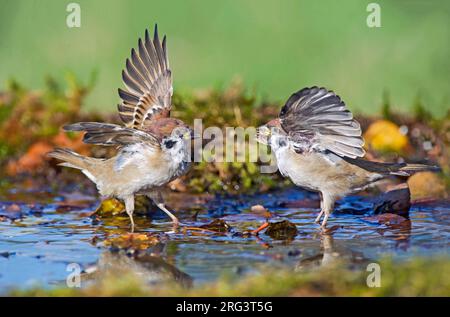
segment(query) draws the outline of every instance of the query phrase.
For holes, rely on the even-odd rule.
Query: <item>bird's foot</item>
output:
[[[179,228],[180,224],[180,223],[177,217],[171,212],[167,209],[163,203],[160,203],[156,205],[163,211],[171,218],[174,229],[174,230]]]
[[[173,230],[176,231],[180,228],[181,224],[177,218],[174,218],[172,222],[173,226]]]
[[[256,229],[252,231],[251,232],[252,235],[258,235],[259,233],[260,232],[269,226],[269,222],[266,222],[264,223],[259,227]]]
[[[327,221],[329,216],[330,215],[326,214],[325,215],[321,224],[321,228],[324,229],[326,228]]]

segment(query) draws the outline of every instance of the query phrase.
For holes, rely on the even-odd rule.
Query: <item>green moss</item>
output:
[[[58,134],[62,125],[68,122],[85,121],[115,121],[112,116],[93,114],[82,114],[81,109],[87,94],[91,91],[96,79],[95,71],[87,84],[80,83],[72,74],[68,74],[63,85],[50,77],[46,79],[43,91],[30,91],[15,81],[10,81],[6,90],[0,93],[0,164],[19,157],[36,141],[52,142],[53,137]],[[256,127],[277,116],[280,104],[269,104],[259,101],[254,91],[247,89],[238,81],[223,90],[206,90],[174,95],[173,100],[174,105],[172,115],[192,125],[195,119],[202,119],[203,128],[214,126],[223,129],[227,127]],[[251,162],[247,148],[244,162],[197,162],[190,173],[182,179],[188,191],[194,193],[210,192],[247,193],[269,190],[289,184],[289,181],[277,174],[266,174],[260,173],[261,162]],[[439,153],[439,163],[444,169],[446,176],[450,175],[448,168],[449,154],[448,146],[450,142],[448,135],[450,116],[439,120],[431,118],[420,98],[415,100],[416,118],[410,117],[411,121],[420,121],[427,127],[431,127],[437,141],[442,141],[442,154]],[[382,106],[384,117],[394,121],[400,121],[407,117],[393,113],[389,96],[385,91]],[[97,156],[98,147],[93,147],[93,155]],[[383,158],[387,160],[395,160],[395,156]],[[364,123],[371,118],[362,118]],[[105,152],[99,151],[101,157]],[[414,159],[419,158],[410,153]],[[11,130],[18,133],[11,134]]]
[[[13,80],[9,81],[6,90],[0,93],[0,161],[3,162],[9,157],[18,156],[22,154],[28,149],[30,145],[39,140],[49,141],[49,138],[57,134],[60,130],[61,125],[80,115],[81,106],[86,96],[93,86],[83,85],[75,81],[69,77],[65,85],[61,85],[49,76],[46,80],[45,88],[41,91],[32,91],[25,88]],[[14,134],[10,133],[14,130]]]

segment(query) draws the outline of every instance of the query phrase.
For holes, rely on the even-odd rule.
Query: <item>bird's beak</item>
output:
[[[192,132],[190,131],[183,134],[183,139],[188,140],[190,140],[192,137]]]
[[[265,125],[261,126],[256,129],[256,140],[261,143],[264,144],[268,144],[268,138],[270,137],[271,133],[270,129]]]

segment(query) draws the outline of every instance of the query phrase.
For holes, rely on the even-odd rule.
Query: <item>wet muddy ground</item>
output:
[[[137,247],[144,256],[139,258],[150,274],[145,275],[152,281],[161,281],[161,275],[167,275],[181,283],[189,285],[212,281],[224,274],[238,276],[256,271],[264,267],[286,267],[300,270],[306,267],[322,266],[339,259],[345,259],[355,265],[365,265],[387,255],[397,259],[404,259],[419,255],[426,257],[447,254],[449,245],[450,227],[450,201],[428,201],[412,203],[408,218],[390,214],[374,215],[372,199],[366,196],[354,196],[341,200],[329,222],[328,231],[321,231],[318,225],[313,222],[318,211],[318,196],[292,187],[270,193],[242,196],[192,196],[184,194],[171,194],[169,198],[183,224],[181,230],[175,232],[164,214],[157,212],[147,216],[136,216],[137,233],[156,233],[157,243]],[[112,217],[89,217],[99,204],[98,198],[68,191],[55,195],[48,191],[40,192],[20,192],[10,190],[4,194],[0,203],[0,290],[4,292],[12,288],[26,288],[36,286],[47,288],[64,283],[68,274],[67,264],[76,263],[89,272],[93,268],[99,267],[128,250],[121,251],[109,241],[127,233],[129,226],[128,217],[123,214]],[[255,229],[263,223],[267,214],[250,209],[257,204],[263,204],[272,214],[271,223],[288,220],[296,226],[298,232],[288,232],[287,236],[269,235],[263,231],[257,236],[247,235],[246,231]],[[217,218],[223,219],[229,227],[228,231],[221,233],[216,230],[190,230],[185,227],[199,228]]]

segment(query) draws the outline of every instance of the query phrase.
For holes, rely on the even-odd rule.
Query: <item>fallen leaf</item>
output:
[[[101,216],[112,216],[124,213],[126,212],[124,203],[120,200],[115,198],[107,198],[101,202],[94,213],[95,213]],[[134,199],[134,215],[147,215],[154,211],[159,209],[153,204],[151,199],[144,195],[136,195]]]
[[[105,246],[110,246],[122,249],[144,250],[150,247],[155,245],[160,242],[160,236],[156,234],[150,233],[128,233],[115,237],[106,239],[104,242]]]
[[[112,215],[112,216],[120,214],[125,213],[125,206],[122,201],[115,198],[109,198],[102,201],[99,206],[94,213],[95,213],[101,216],[105,216]],[[134,206],[135,204],[134,214],[148,214],[150,210],[153,206],[151,199],[143,195],[138,195],[140,196],[135,196],[135,201]]]
[[[297,235],[298,231],[296,225],[291,222],[287,220],[283,220],[283,221],[272,223],[270,223],[265,232],[265,234],[276,240],[291,240]]]
[[[100,206],[96,209],[95,213],[99,214],[100,215],[104,215],[108,214],[115,215],[126,212],[125,211],[125,207],[124,203],[117,199],[113,198],[108,198],[110,199],[103,200],[100,204]]]
[[[214,219],[212,222],[204,225],[199,226],[199,228],[205,229],[217,232],[224,233],[228,232],[230,229],[230,227],[224,220],[220,219]]]
[[[32,145],[24,155],[18,160],[9,162],[7,166],[7,171],[8,175],[13,176],[22,173],[29,172],[33,172],[44,165],[44,163],[46,160],[46,154],[53,149],[53,146],[44,141],[38,141]]]

